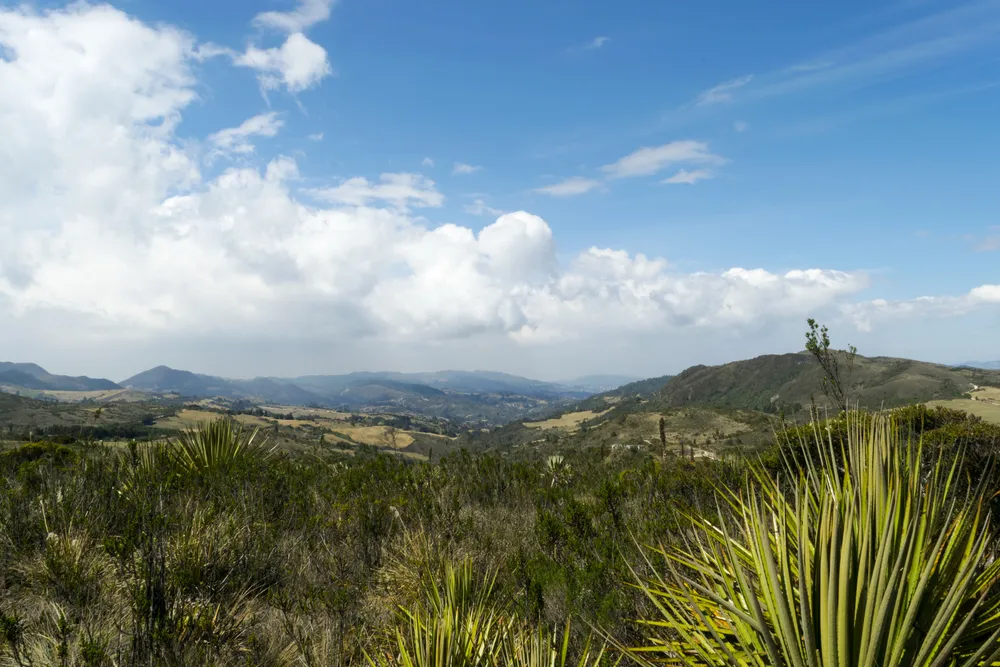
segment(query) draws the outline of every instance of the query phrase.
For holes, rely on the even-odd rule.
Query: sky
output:
[[[901,356],[946,363],[1000,358],[1000,131],[1000,0],[759,1],[431,0],[120,0],[107,4],[0,0],[0,360],[38,362],[52,372],[122,378],[159,364],[231,377],[382,370],[490,369],[551,380],[604,372],[653,377],[687,367],[803,349],[806,317],[828,324],[835,345],[855,344],[861,354]]]

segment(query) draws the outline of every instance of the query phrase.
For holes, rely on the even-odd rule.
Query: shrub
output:
[[[644,646],[629,649],[636,661],[696,665],[808,665],[837,666],[981,665],[1000,658],[1000,560],[995,560],[993,534],[984,515],[985,489],[977,487],[968,504],[956,489],[955,474],[962,464],[961,455],[949,463],[939,455],[928,473],[922,473],[920,444],[903,439],[892,417],[850,414],[844,420],[845,444],[841,469],[832,440],[823,441],[817,428],[814,446],[821,459],[818,466],[806,455],[806,468],[786,470],[789,489],[759,469],[746,491],[722,493],[736,518],[718,523],[693,515],[691,545],[650,550],[661,559],[654,575],[638,582],[657,612],[642,621],[649,634]]]

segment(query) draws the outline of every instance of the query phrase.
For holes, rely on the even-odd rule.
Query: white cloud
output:
[[[225,129],[210,135],[207,140],[213,147],[213,154],[246,154],[254,152],[254,146],[249,140],[252,136],[275,137],[283,124],[276,111],[255,116],[246,120],[238,127]]]
[[[254,25],[275,29],[288,33],[301,32],[315,24],[328,19],[335,0],[301,0],[294,10],[287,12],[279,12],[271,11],[258,14],[254,19]]]
[[[740,133],[744,132],[749,128],[749,124],[745,121],[735,121],[733,124],[733,128],[736,132]]]
[[[317,133],[309,134],[308,137],[309,140],[315,142],[319,142],[323,140],[324,136],[324,132],[319,132]]]
[[[734,92],[750,83],[754,79],[753,75],[747,75],[739,78],[727,81],[703,92],[699,95],[696,101],[696,105],[703,105],[716,104],[731,101]]]
[[[291,338],[319,341],[327,348],[358,340],[442,341],[479,335],[523,344],[567,341],[576,338],[605,341],[684,330],[728,332],[788,318],[792,320],[840,303],[869,284],[863,274],[815,269],[779,273],[741,269],[692,274],[675,271],[664,260],[618,250],[591,248],[563,264],[551,226],[541,218],[523,211],[504,214],[480,231],[451,224],[436,226],[410,210],[440,206],[444,198],[432,181],[416,174],[384,174],[375,182],[359,177],[298,196],[298,163],[288,157],[230,168],[210,177],[199,170],[199,144],[176,130],[201,85],[192,68],[200,56],[193,37],[165,26],[149,27],[112,8],[78,4],[42,15],[20,8],[0,10],[0,151],[0,348],[17,339],[58,351],[68,342],[82,350],[108,350],[123,342],[144,341],[152,351],[181,340],[272,341],[275,358]],[[701,143],[680,143],[633,153],[608,172],[618,176],[653,173],[674,162],[718,162]],[[273,124],[259,123],[214,140],[229,147]],[[1000,296],[985,288],[969,296],[983,302]]]
[[[377,202],[404,209],[410,206],[423,207],[440,207],[444,201],[444,196],[437,190],[434,182],[419,174],[407,173],[385,173],[380,176],[380,182],[373,183],[362,177],[351,178],[332,188],[312,189],[307,192],[313,196],[331,203],[353,206],[365,206]]]
[[[596,180],[579,177],[572,177],[555,184],[534,189],[535,192],[557,197],[568,197],[584,194],[596,188],[600,187],[601,182]]]
[[[470,174],[483,170],[481,166],[475,166],[459,162],[456,162],[453,167],[452,173],[457,175]]]
[[[483,198],[476,198],[473,202],[464,206],[463,210],[470,214],[480,216],[499,216],[504,214],[505,211],[489,206]]]
[[[643,147],[613,163],[602,167],[608,178],[613,179],[640,176],[652,175],[671,165],[683,163],[702,164],[721,164],[726,161],[719,156],[710,153],[706,143],[690,140],[682,140],[655,147]]]
[[[603,36],[597,36],[586,45],[586,49],[590,50],[594,50],[602,48],[609,40],[610,38]]]
[[[425,157],[421,162],[421,165],[425,167],[433,167],[435,163],[433,159],[429,157]]]
[[[707,170],[696,170],[690,171],[683,169],[661,182],[665,184],[694,184],[699,181],[713,178],[714,174]]]
[[[986,307],[1000,306],[1000,285],[987,284],[974,288],[964,295],[956,296],[925,296],[904,300],[893,300],[877,299],[859,303],[843,305],[841,309],[860,331],[871,331],[875,324],[890,321],[896,321],[902,318],[953,317],[963,316]]]
[[[250,44],[244,53],[234,55],[235,64],[253,69],[257,72],[261,86],[265,91],[283,86],[291,93],[301,92],[314,86],[326,77],[332,74],[333,70],[327,59],[327,54],[324,48],[309,39],[301,33],[292,33],[280,47],[261,49]]]

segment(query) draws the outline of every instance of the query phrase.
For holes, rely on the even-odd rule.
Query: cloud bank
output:
[[[835,306],[869,286],[864,273],[814,268],[778,272],[742,268],[696,273],[679,272],[662,259],[606,248],[590,248],[567,260],[559,255],[552,227],[542,218],[526,211],[506,212],[478,231],[454,224],[436,225],[414,212],[438,209],[446,199],[432,180],[415,173],[383,173],[376,179],[359,176],[305,188],[295,158],[281,155],[255,164],[254,137],[275,137],[284,127],[277,113],[267,113],[194,139],[177,132],[184,113],[196,100],[204,48],[192,35],[166,25],[149,26],[111,7],[80,5],[43,13],[21,8],[0,11],[0,226],[0,318],[15,331],[39,320],[56,321],[75,337],[105,344],[118,339],[169,340],[175,336],[308,337],[319,340],[447,341],[488,334],[525,346],[681,329],[738,330]],[[652,174],[678,163],[712,165],[722,161],[699,142],[677,142],[632,153],[604,169],[609,179]],[[314,65],[298,70],[285,55],[299,48],[286,42],[278,51],[246,51],[249,65],[294,91],[317,83]],[[257,23],[292,33],[325,18],[330,3],[305,2],[293,13],[260,15]],[[248,159],[208,176],[205,159],[213,151]],[[958,307],[1000,300],[994,285],[960,298]],[[909,306],[871,303],[850,315],[862,325],[880,312]],[[596,181],[580,179],[549,187],[550,194],[569,194],[594,188]],[[692,183],[708,172],[681,170],[667,181]],[[497,214],[480,200],[472,205],[477,213]],[[458,163],[459,174],[476,170]]]

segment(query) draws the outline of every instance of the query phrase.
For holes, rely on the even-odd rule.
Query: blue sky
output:
[[[974,357],[1000,358],[995,336],[1000,296],[1000,190],[995,156],[1000,152],[1000,1],[909,0],[825,3],[771,2],[493,2],[376,0],[233,2],[122,0],[99,16],[110,25],[120,16],[151,31],[180,31],[181,55],[163,62],[184,72],[169,88],[191,94],[162,113],[178,123],[162,141],[197,164],[198,177],[149,194],[147,211],[180,194],[206,198],[231,173],[266,174],[269,164],[294,164],[294,177],[281,180],[282,203],[252,228],[270,240],[251,252],[216,234],[229,212],[199,203],[197,224],[241,270],[279,260],[267,253],[314,223],[281,226],[286,205],[322,209],[324,215],[393,215],[398,233],[380,244],[410,244],[416,227],[436,252],[442,224],[476,235],[493,224],[504,230],[503,252],[479,248],[494,268],[464,281],[469,290],[437,300],[447,304],[466,299],[482,317],[460,319],[436,302],[403,319],[371,306],[374,298],[399,304],[397,314],[448,280],[428,278],[449,270],[448,257],[428,269],[407,250],[392,256],[349,297],[305,270],[313,260],[289,245],[282,257],[303,279],[294,290],[270,295],[325,332],[301,339],[302,358],[282,362],[270,349],[289,332],[267,325],[246,341],[261,361],[196,351],[221,348],[232,333],[218,326],[193,335],[185,300],[189,285],[149,283],[170,305],[146,315],[124,290],[88,307],[56,288],[39,265],[0,291],[19,323],[8,342],[60,365],[82,366],[59,338],[38,342],[34,327],[41,316],[83,319],[95,347],[127,331],[128,360],[113,363],[123,371],[168,360],[151,358],[166,349],[175,363],[237,376],[303,370],[358,370],[351,365],[492,367],[551,376],[617,371],[648,375],[764,352],[798,349],[804,317],[819,314],[875,352],[955,362]],[[99,34],[96,9],[50,2],[20,8],[0,2],[0,8],[48,30],[61,16]],[[664,260],[657,271],[629,268],[572,269],[593,247]],[[294,37],[315,51],[295,84],[292,60],[262,62]],[[345,183],[371,189],[385,174],[403,174],[420,195],[331,190]],[[786,287],[762,292],[753,281],[732,286],[731,268],[762,269]],[[247,143],[221,144],[218,132],[266,115],[267,131],[236,133]],[[140,211],[106,232],[133,239],[147,219]],[[0,26],[0,42],[13,66],[29,57]],[[357,316],[357,328],[338,329],[314,313],[319,308],[338,321]],[[525,281],[511,273],[544,266],[548,279]],[[831,271],[802,286],[789,270]],[[68,205],[51,213],[53,229],[67,230]],[[585,299],[566,284],[594,279]],[[137,40],[110,41],[124,59]],[[595,363],[612,338],[623,351]],[[610,320],[630,323],[606,333],[597,325]],[[148,72],[135,80],[138,96],[150,85]],[[249,273],[270,290],[269,273]],[[85,121],[104,116],[81,106]],[[323,236],[334,249],[347,237]],[[401,276],[421,278],[406,286],[392,280]],[[121,130],[134,136],[144,119]],[[500,224],[502,213],[527,215]]]
[[[996,279],[997,255],[972,251],[996,223],[1000,193],[994,156],[1000,153],[1000,133],[992,131],[1000,106],[1000,3],[846,2],[817,7],[794,2],[696,3],[507,2],[503,3],[344,1],[308,35],[327,49],[338,77],[293,99],[272,95],[272,107],[288,115],[288,133],[260,148],[263,154],[305,150],[302,170],[320,179],[421,169],[453,194],[434,219],[484,225],[461,208],[479,192],[491,208],[534,211],[552,225],[567,256],[595,244],[673,258],[693,268],[709,270],[737,265],[793,268],[804,263],[891,272],[883,278],[887,299],[961,290]],[[570,176],[599,177],[601,167],[641,146],[662,144],[679,139],[701,140],[729,161],[712,181],[684,187],[658,185],[656,178],[636,179],[578,197],[555,199],[531,191]],[[260,11],[287,8],[288,2],[239,3],[147,2],[135,0],[122,6],[139,16],[179,24],[206,40],[237,45],[246,39],[244,20]],[[252,77],[220,72],[205,104],[185,118],[194,136],[240,121],[258,94]],[[699,107],[698,97],[718,85],[752,80]],[[484,167],[473,175],[451,175],[455,161]],[[310,146],[307,135],[323,132],[322,147]],[[953,267],[951,271],[927,272],[926,263]],[[436,161],[433,169],[420,167],[425,156]]]

